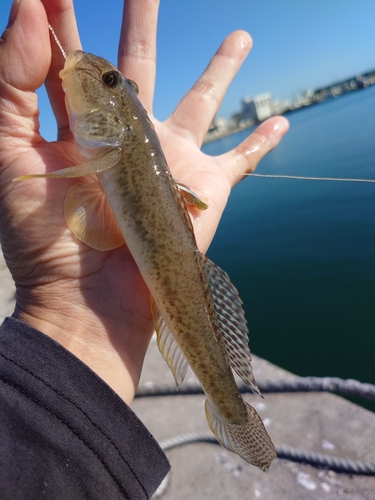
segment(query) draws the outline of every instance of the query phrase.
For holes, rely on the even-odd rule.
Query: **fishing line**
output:
[[[375,183],[375,179],[368,179],[346,178],[327,178],[321,177],[299,176],[288,175],[270,174],[261,174],[251,173],[246,175],[255,177],[266,178],[294,179],[299,180],[322,181],[350,182]],[[60,50],[64,58],[67,59],[67,56],[54,30],[50,24],[47,25],[52,34],[54,38],[56,43]]]
[[[371,179],[349,178],[330,178],[320,177],[300,176],[272,174],[260,174],[252,173],[247,175],[255,177],[272,178],[294,179],[301,180],[324,181],[352,182],[375,183],[375,179]]]
[[[67,60],[67,56],[63,48],[61,43],[58,38],[54,30],[50,24],[48,24],[48,27],[52,34],[54,38],[56,43],[60,50],[65,60],[66,58]]]

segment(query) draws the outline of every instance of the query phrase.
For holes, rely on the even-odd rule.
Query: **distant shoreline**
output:
[[[368,75],[371,75],[365,85],[354,88],[348,88],[344,86],[346,82],[342,82],[326,88],[320,89],[308,95],[302,96],[288,106],[270,115],[267,119],[273,116],[283,116],[308,107],[337,98],[358,91],[362,91],[375,85],[375,71],[373,72],[369,72]],[[236,126],[226,126],[220,129],[215,129],[208,132],[203,142],[203,145],[213,142],[260,124],[265,120],[250,119]]]

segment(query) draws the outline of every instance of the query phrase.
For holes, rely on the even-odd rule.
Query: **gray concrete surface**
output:
[[[375,500],[375,477],[352,476],[276,459],[267,474],[248,464],[235,455],[214,444],[199,443],[186,445],[166,452],[173,467],[163,491],[157,498],[166,500]],[[334,395],[313,393],[303,394],[290,394],[267,394],[264,400],[252,395],[245,396],[262,417],[275,444],[282,444],[351,459],[375,462],[375,414]],[[177,395],[165,397],[135,399],[131,407],[159,441],[188,432],[209,431],[204,414],[204,395],[188,396]],[[173,382],[173,378],[153,339],[145,361],[141,384],[151,385],[161,383]],[[0,261],[0,320],[12,313],[14,305],[14,284],[1,256]],[[294,376],[271,363],[254,356],[254,369],[257,380]],[[188,371],[187,380],[194,376]]]
[[[345,475],[283,460],[275,459],[267,475],[233,454],[214,444],[198,443],[185,445],[166,452],[173,468],[163,493],[158,498],[165,500],[259,500],[310,500],[335,499],[346,500],[375,499],[375,477]],[[266,394],[264,400],[252,395],[244,396],[263,418],[268,431],[276,444],[282,444],[351,459],[375,462],[375,414],[334,395],[317,393],[290,394]],[[135,399],[131,407],[159,441],[188,432],[209,431],[204,414],[204,395],[188,396],[173,396]],[[154,339],[146,357],[141,383],[151,386],[158,383],[173,382],[173,378],[159,351]],[[267,361],[254,356],[254,367],[257,380],[294,376]],[[190,371],[186,378],[194,377]]]

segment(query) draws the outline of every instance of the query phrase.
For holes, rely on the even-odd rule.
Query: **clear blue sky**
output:
[[[158,75],[154,110],[157,118],[164,119],[170,114],[182,96],[199,76],[226,35],[237,29],[244,29],[253,36],[254,46],[252,51],[229,90],[219,114],[227,118],[239,110],[241,97],[252,96],[268,91],[277,99],[292,99],[308,88],[314,88],[375,68],[375,0],[161,0],[158,39]],[[76,0],[76,11],[84,49],[116,62],[117,40],[121,22],[122,0]],[[51,118],[41,93],[42,129],[47,139],[53,139]],[[1,0],[0,11],[0,23],[5,28],[12,0]]]

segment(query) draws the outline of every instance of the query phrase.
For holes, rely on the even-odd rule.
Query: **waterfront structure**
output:
[[[352,77],[314,90],[309,89],[300,95],[293,101],[281,101],[273,100],[272,96],[269,92],[258,95],[253,98],[248,97],[244,97],[241,102],[241,111],[233,115],[229,121],[225,121],[225,119],[215,119],[209,130],[204,142],[207,143],[238,131],[252,126],[274,115],[280,115],[297,110],[301,108],[315,104],[330,98],[335,98],[352,91],[359,90],[375,84],[375,70],[372,70]]]
[[[228,125],[226,119],[222,117],[220,117],[214,119],[210,127],[208,132],[211,133],[216,134],[220,134],[228,128]]]
[[[241,105],[242,109],[239,113],[233,116],[234,121],[240,126],[243,125],[248,125],[253,123],[262,121],[268,118],[273,115],[272,104],[272,97],[270,93],[265,93],[254,97],[255,98],[246,97],[242,99]]]
[[[357,90],[365,88],[375,83],[375,70],[370,71],[359,75],[357,75],[342,81],[336,82],[332,84],[315,90],[313,97],[315,102],[318,102],[327,98],[337,97],[348,92]]]

